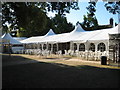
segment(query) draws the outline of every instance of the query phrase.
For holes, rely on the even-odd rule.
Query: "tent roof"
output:
[[[41,39],[39,42],[57,42],[65,40],[65,38],[70,34],[68,33],[62,33],[64,34],[59,34],[51,36],[46,37]]]
[[[108,33],[111,34],[116,34],[120,33],[120,22],[116,27],[112,28],[110,32]]]
[[[120,24],[117,25],[117,26],[113,28],[105,29],[101,30],[101,32],[97,35],[89,39],[90,40],[108,40],[109,38],[109,34],[116,34],[120,33],[120,29],[117,27],[120,27]]]
[[[53,42],[51,43],[63,42],[78,41],[84,42],[89,41],[105,40],[108,40],[109,38],[109,34],[115,34],[120,33],[120,24],[119,24],[115,27],[114,28],[104,29],[92,31],[85,31],[80,25],[79,23],[76,28],[71,32],[70,33],[56,34],[51,30],[45,35],[43,36],[32,37],[22,41],[22,42],[26,43],[30,43],[33,42],[31,43],[40,42]]]
[[[13,39],[20,41],[28,38],[26,37],[13,37]]]
[[[79,23],[72,32],[69,33],[72,34],[82,32],[86,32],[81,26]]]
[[[49,31],[45,36],[48,36],[55,35],[55,34],[51,28]]]
[[[56,35],[51,28],[48,33],[46,35],[42,36],[37,36],[31,37],[21,41],[23,43],[31,43],[40,42],[42,38],[44,38],[50,36]]]
[[[118,28],[120,25],[119,23],[116,27],[107,29],[95,30],[97,31],[91,31],[84,33],[84,35],[73,40],[74,41],[85,41],[83,42],[90,41],[95,41],[104,40],[108,40],[109,38],[109,34],[115,34],[120,33],[120,29]]]
[[[39,42],[68,42],[72,40],[74,38],[76,38],[76,36],[81,35],[79,34],[86,31],[84,30],[83,29],[79,23],[74,30],[72,32],[68,33],[59,34],[46,37],[42,38]]]
[[[22,43],[32,43],[36,42],[42,38],[46,36],[34,36],[36,37],[32,37],[19,41]]]
[[[60,42],[68,42],[73,40],[79,36],[79,37],[83,35],[83,33],[88,32],[86,31],[82,28],[80,24],[78,24],[74,30],[72,32],[68,33],[66,37],[65,36],[61,38],[63,39],[57,41]]]
[[[1,38],[7,40],[9,40],[11,44],[20,44],[22,43],[14,39],[13,38],[9,33],[5,33]]]

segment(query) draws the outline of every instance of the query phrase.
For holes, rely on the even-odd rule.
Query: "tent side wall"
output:
[[[48,35],[41,38],[34,38],[33,42],[30,41],[32,40],[28,40],[32,43],[36,43],[37,45],[37,43],[41,44],[42,49],[41,50],[43,51],[48,50],[55,53],[59,50],[65,50],[71,53],[73,53],[73,55],[78,55],[78,56],[82,55],[84,57],[88,57],[88,56],[96,58],[95,60],[99,60],[98,59],[98,57],[100,61],[101,56],[107,56],[109,59],[109,35],[110,31],[112,33],[118,33],[118,25],[117,27],[108,29],[105,29],[93,31],[89,31],[89,32],[81,30],[81,28],[77,27],[76,29],[69,33],[56,35],[50,35],[50,36],[47,34]],[[40,47],[36,48],[27,48],[30,49],[40,49]],[[28,43],[28,47],[30,44],[31,43]],[[67,42],[69,42],[68,46],[67,43]],[[94,47],[91,47],[92,46]]]
[[[20,51],[24,50],[23,44],[18,44],[16,45],[12,45],[11,50],[12,48],[12,53],[23,53]]]
[[[23,44],[17,40],[16,40],[8,33],[6,33],[1,37],[3,42],[2,42],[3,48],[3,52],[10,52],[15,53],[16,51],[20,51],[24,49]],[[10,41],[8,42],[4,42],[6,40]],[[4,51],[4,49],[5,49],[5,50]]]
[[[110,34],[109,37],[109,63],[111,64],[115,62],[120,62],[120,34]]]

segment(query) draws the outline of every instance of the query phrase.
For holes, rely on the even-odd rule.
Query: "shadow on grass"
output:
[[[9,57],[7,56],[3,56],[3,60],[2,58],[4,64],[9,62],[9,63],[13,62],[17,62],[18,63],[22,61],[26,61],[22,64],[15,65],[15,63],[13,65],[3,66],[2,71],[3,69],[2,76],[3,74],[2,83],[3,89],[6,88],[119,88],[120,78],[119,80],[120,73],[119,75],[120,70],[116,69],[101,68],[90,66],[84,65],[73,67],[75,66],[70,66],[62,64],[51,63],[39,62],[37,61],[32,63],[25,63],[26,62],[31,61],[36,61],[32,59],[28,59],[20,56],[13,56]]]
[[[42,58],[44,59],[48,60],[46,59],[57,60],[62,60],[60,59],[64,60],[68,60],[72,58],[71,57],[67,57],[55,58],[50,58],[46,57],[48,58]]]

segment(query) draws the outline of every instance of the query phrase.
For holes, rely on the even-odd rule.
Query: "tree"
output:
[[[65,13],[70,13],[70,9],[73,9],[78,10],[79,9],[78,4],[77,2],[49,2],[51,3],[47,3],[47,10],[50,11],[55,12],[53,11],[57,12],[57,15],[58,13],[61,17],[61,15],[65,16]]]
[[[106,10],[113,14],[118,14],[116,13],[120,14],[120,1],[118,2],[109,2],[105,4]]]
[[[74,29],[74,25],[73,27],[72,23],[68,23],[66,17],[62,16],[58,14],[56,14],[56,15],[52,20],[53,23],[55,27],[54,28],[55,32],[59,34],[62,33],[66,33],[72,31]]]
[[[96,3],[94,2],[89,2],[90,5],[87,7],[86,7],[88,11],[87,13],[88,14],[83,16],[84,22],[83,20],[82,26],[85,28],[90,28],[94,29],[92,30],[97,29],[98,25],[98,22],[94,13],[96,12],[95,5],[96,7]]]
[[[2,6],[2,22],[3,30],[5,31],[9,29],[7,28],[10,28],[9,30],[18,30],[17,33],[17,35],[22,36],[31,37],[29,36],[44,35],[51,27],[54,28],[53,23],[50,24],[50,22],[53,22],[46,16],[48,15],[46,15],[48,11],[54,11],[59,12],[57,13],[61,16],[65,16],[65,13],[69,13],[69,12],[71,8],[74,9],[78,9],[77,2],[71,2],[73,3],[67,2],[43,2],[45,3],[41,2],[42,3],[38,2],[31,3],[29,2],[4,2]],[[8,27],[7,23],[8,25],[9,23],[9,27]],[[58,6],[57,8],[55,7]],[[71,25],[70,23],[69,25]]]
[[[52,20],[52,18],[51,20],[48,16],[47,18],[47,22],[44,30],[42,31],[44,31],[43,34],[44,35],[51,29],[53,29],[54,30],[55,26]],[[56,31],[54,31],[54,32],[55,32]]]
[[[7,25],[5,24],[8,23],[10,24],[11,31],[13,29],[17,30],[16,29],[20,30],[17,32],[20,33],[24,33],[24,34],[24,36],[29,37],[31,36],[42,35],[43,30],[42,32],[42,30],[45,28],[46,24],[46,19],[47,17],[46,12],[44,12],[40,7],[39,9],[36,5],[36,3],[28,3],[24,2],[16,3],[12,3],[6,2],[8,3],[4,3],[2,9],[3,15],[1,16],[3,16],[2,20],[3,24],[2,23],[3,27]],[[23,34],[19,34],[19,35],[23,35]]]

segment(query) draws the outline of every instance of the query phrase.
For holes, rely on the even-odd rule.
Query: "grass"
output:
[[[3,74],[2,72],[3,77],[2,81],[3,83],[3,89],[6,88],[119,88],[119,83],[120,78],[119,77],[120,73],[120,69],[116,67],[116,68],[111,66],[109,67],[102,65],[98,64],[89,62],[90,63],[85,62],[75,61],[68,61],[72,58],[66,60],[54,59],[42,59],[39,57],[32,55],[13,55],[10,57],[7,55],[3,55],[2,62],[3,60]]]
[[[42,56],[28,55],[19,54],[18,56],[21,56],[25,58],[33,59],[37,61],[47,62],[52,63],[60,63],[72,66],[87,65],[98,67],[103,68],[118,69],[120,69],[120,67],[115,66],[101,65],[101,62],[99,61],[91,61],[83,60],[79,58],[70,56],[61,56],[61,57],[57,55],[53,55],[45,57]],[[14,55],[16,55],[15,53]]]

